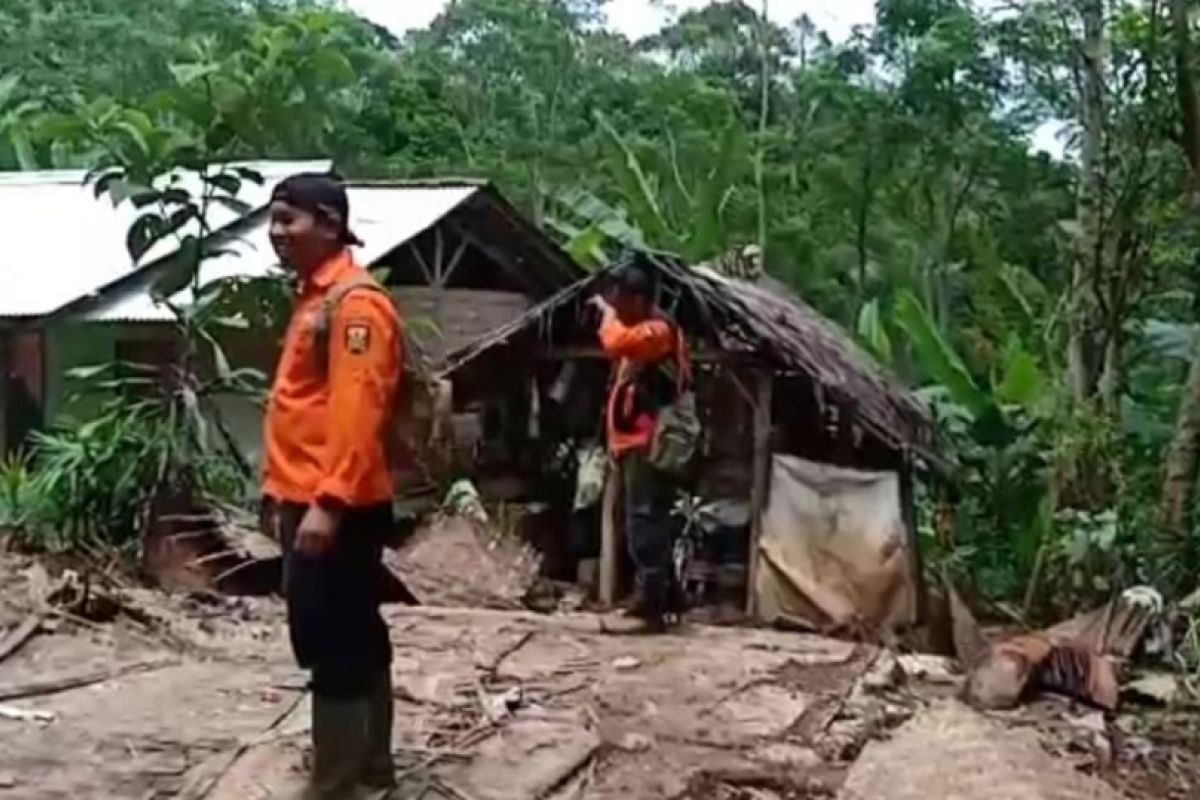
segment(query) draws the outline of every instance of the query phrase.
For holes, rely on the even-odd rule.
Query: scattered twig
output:
[[[43,611],[35,611],[0,641],[0,663],[14,654],[30,640],[38,632],[44,617]]]
[[[470,759],[474,757],[472,753],[459,749],[434,748],[424,747],[413,745],[393,745],[394,750],[424,756],[436,756],[448,759]]]
[[[490,735],[499,726],[489,721],[477,725],[452,742],[449,748],[432,753],[420,763],[397,774],[396,779],[398,783],[409,777],[426,771],[439,762],[449,757],[451,753],[460,753]]]
[[[100,633],[111,634],[110,627],[57,607],[52,607],[46,610],[48,614],[85,629]],[[159,647],[164,644],[162,639],[131,627],[125,627],[124,632],[144,643]]]
[[[557,689],[543,693],[538,699],[543,702],[576,693],[587,688],[594,683],[591,681],[584,681],[561,689]]]
[[[436,776],[431,778],[430,783],[437,790],[442,792],[455,800],[475,800],[475,798],[456,786]]]
[[[727,693],[700,710],[698,715],[702,717],[710,714],[722,705],[737,696],[751,689],[761,685],[777,682],[778,678],[774,676],[762,675],[750,679],[743,682]]]
[[[284,737],[277,735],[276,731],[295,711],[308,695],[307,690],[298,694],[296,698],[285,707],[262,732],[253,737],[243,738],[225,760],[221,768],[204,784],[189,796],[197,800],[203,800],[208,797],[248,751],[255,747],[270,743]]]
[[[822,723],[817,729],[818,735],[825,736],[829,731],[830,726],[841,716],[853,693],[855,688],[859,683],[876,665],[886,651],[884,648],[877,648],[872,656],[866,660],[853,681],[849,684],[847,688],[839,693]]]
[[[393,697],[401,701],[414,705],[426,706],[446,710],[453,710],[461,707],[462,703],[450,703],[439,700],[435,698],[424,698],[414,695],[408,688],[398,685],[393,687]]]
[[[178,660],[171,659],[136,663],[105,671],[95,672],[53,680],[40,681],[14,686],[0,687],[0,701],[46,696],[105,682],[133,674],[148,672],[179,664]]]
[[[501,651],[487,664],[482,666],[483,671],[488,675],[495,675],[502,663],[508,658],[525,646],[536,635],[536,631],[531,630],[524,633],[512,644]]]

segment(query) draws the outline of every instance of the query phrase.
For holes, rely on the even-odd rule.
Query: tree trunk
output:
[[[1166,457],[1161,509],[1166,530],[1178,540],[1185,540],[1190,535],[1198,459],[1200,455],[1200,338],[1193,346],[1192,358],[1177,418],[1175,433]],[[1195,71],[1187,0],[1171,0],[1171,12],[1174,35],[1177,96],[1183,131],[1182,147],[1191,169],[1189,193],[1193,211],[1200,211],[1200,100]],[[1194,267],[1194,291],[1200,294],[1200,264]]]
[[[758,237],[759,257],[764,268],[768,262],[768,254],[767,195],[765,181],[766,140],[769,122],[770,88],[771,77],[769,39],[768,0],[762,0],[758,34],[760,47],[761,69],[760,78],[761,82],[760,111],[758,131],[758,147],[755,164],[755,179],[758,198]]]
[[[1087,0],[1082,7],[1084,37],[1080,67],[1080,114],[1082,126],[1081,165],[1077,205],[1077,230],[1070,291],[1070,330],[1068,363],[1073,405],[1078,410],[1090,409],[1095,397],[1099,372],[1095,348],[1096,320],[1098,309],[1094,282],[1101,275],[1105,250],[1102,231],[1104,171],[1103,150],[1105,129],[1104,84],[1105,34],[1103,0]]]

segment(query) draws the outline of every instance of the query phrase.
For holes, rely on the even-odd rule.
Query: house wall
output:
[[[79,387],[66,375],[70,370],[107,363],[116,359],[122,343],[159,343],[167,352],[173,331],[169,325],[154,323],[89,323],[68,321],[53,325],[45,333],[45,353],[44,418],[48,424],[63,415],[84,418],[97,414],[105,402],[112,397],[111,393],[79,393]],[[258,466],[261,450],[262,409],[252,401],[239,397],[227,397],[216,400],[222,416],[242,451],[252,465]],[[276,349],[272,338],[250,333],[237,332],[220,338],[233,367],[254,367],[269,375],[274,363]]]
[[[94,416],[111,397],[110,393],[95,392],[81,393],[79,383],[67,376],[71,370],[109,363],[116,359],[118,342],[166,341],[170,335],[170,326],[153,323],[88,323],[61,321],[47,328],[44,335],[45,359],[44,414],[47,424],[64,415],[80,418]]]

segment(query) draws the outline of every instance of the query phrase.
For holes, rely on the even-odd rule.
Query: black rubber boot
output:
[[[392,676],[389,668],[381,673],[373,683],[369,697],[369,711],[367,717],[367,733],[366,758],[360,782],[368,788],[377,792],[395,787],[396,783],[392,749],[394,706]]]
[[[367,722],[370,705],[366,698],[351,700],[334,700],[313,695],[312,704],[312,730],[313,766],[307,785],[296,792],[281,796],[287,800],[359,800],[366,796],[359,785],[367,755]]]
[[[670,622],[668,615],[669,595],[668,578],[666,572],[655,570],[645,570],[640,576],[640,587],[642,592],[643,604],[639,616],[645,623],[645,633],[661,633],[666,631]]]

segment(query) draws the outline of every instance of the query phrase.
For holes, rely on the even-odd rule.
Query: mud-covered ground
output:
[[[888,740],[953,700],[958,680],[940,659],[891,655],[863,645],[791,633],[691,625],[665,637],[632,634],[624,620],[587,614],[549,616],[477,609],[389,607],[397,700],[396,761],[408,797],[498,800],[537,798],[753,798],[837,797],[865,746],[876,777],[887,772]],[[0,667],[0,718],[0,800],[203,798],[229,800],[267,798],[302,775],[308,731],[304,676],[291,665],[279,602],[108,588],[122,600],[98,622],[47,612],[38,632]],[[1032,739],[1057,768],[1100,779],[1128,798],[1200,798],[1195,714],[1130,709],[1110,718],[1058,699],[1044,699],[1005,715],[991,715],[978,746],[957,738],[956,765],[975,759],[984,767],[1008,734]],[[0,643],[38,609],[39,583],[45,581],[28,559],[0,555]],[[931,738],[925,761],[935,765],[950,749]],[[959,721],[976,713],[961,707]]]

